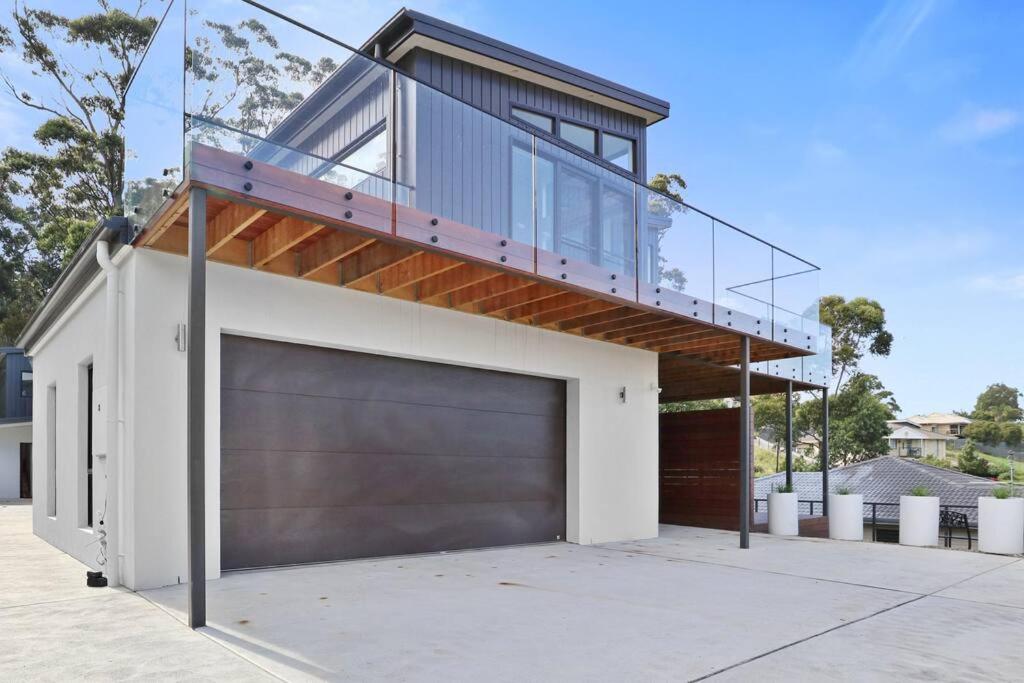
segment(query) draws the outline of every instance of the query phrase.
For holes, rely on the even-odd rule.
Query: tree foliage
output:
[[[21,148],[6,148],[0,155],[0,247],[4,261],[0,273],[0,343],[12,344],[17,334],[98,219],[122,213],[124,162],[123,128],[126,90],[139,56],[156,24],[141,1],[127,10],[114,7],[106,0],[97,0],[97,11],[74,17],[13,4],[10,26],[0,26],[0,50],[14,63],[27,64],[32,77],[19,82],[20,71],[5,67],[0,72],[3,87],[12,99],[44,118],[33,134],[34,144]]]
[[[844,465],[888,454],[887,438],[890,432],[888,421],[893,419],[899,408],[891,392],[885,389],[880,380],[874,375],[858,373],[850,377],[843,390],[830,397],[829,404],[830,430],[830,466]],[[800,403],[795,416],[795,427],[800,433],[820,442],[822,431],[821,417],[822,413],[821,398],[813,398]]]
[[[866,354],[888,356],[891,351],[893,336],[886,328],[885,310],[878,302],[864,297],[858,297],[848,301],[840,295],[831,295],[820,298],[820,316],[822,322],[832,327],[833,334],[832,353],[832,374],[836,381],[835,392],[839,392],[844,380],[859,372],[860,362]]]
[[[978,476],[989,476],[992,474],[990,470],[988,461],[983,458],[978,454],[975,446],[972,441],[968,441],[964,448],[959,452],[957,465],[961,472]]]
[[[659,412],[664,413],[671,413],[729,408],[729,405],[725,399],[701,399],[699,400],[665,403],[659,404]]]
[[[970,417],[974,420],[982,420],[994,422],[1018,422],[1024,419],[1024,413],[1020,405],[1021,391],[1002,383],[996,383],[988,386],[977,398],[974,409]]]

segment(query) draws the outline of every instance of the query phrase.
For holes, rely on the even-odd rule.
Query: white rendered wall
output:
[[[222,332],[568,379],[567,474],[568,540],[586,544],[657,536],[658,513],[657,354],[496,320],[236,267],[210,263],[208,270],[207,329],[206,452],[207,564],[210,578],[220,575],[219,474],[220,336]],[[185,354],[177,350],[174,338],[176,325],[185,321],[185,258],[139,249],[133,256],[137,305],[128,344],[135,400],[127,431],[133,457],[134,530],[129,541],[132,588],[142,589],[184,581],[187,574],[185,456]],[[617,396],[625,385],[628,401],[622,404]]]
[[[94,369],[94,389],[103,386],[107,359],[103,349],[105,310],[103,279],[102,274],[55,326],[53,333],[29,351],[33,364],[33,530],[39,536],[94,569],[98,568],[99,542],[94,530],[86,527],[85,509],[86,503],[85,475],[86,389],[82,368],[92,362]],[[94,525],[98,522],[106,494],[105,465],[98,459],[94,459]],[[56,387],[55,455],[56,471],[50,472],[49,398],[51,385]],[[49,515],[51,478],[56,475],[56,516]]]
[[[32,442],[32,428],[31,423],[18,423],[14,424],[0,425],[0,500],[12,500],[20,498],[20,443]]]

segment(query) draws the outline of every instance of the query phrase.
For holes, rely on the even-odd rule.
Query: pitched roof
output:
[[[977,506],[977,497],[988,495],[999,483],[992,480],[925,464],[913,459],[885,456],[838,468],[829,469],[829,491],[834,492],[840,487],[847,487],[854,493],[863,494],[865,503],[883,503],[877,507],[878,520],[889,522],[898,520],[898,498],[916,486],[924,486],[940,499],[940,505]],[[794,489],[800,500],[822,501],[821,472],[793,472]],[[755,479],[755,497],[764,499],[777,485],[785,482],[785,472]],[[976,509],[963,509],[972,524],[977,522]],[[871,519],[871,507],[865,504],[865,520]]]
[[[938,424],[970,424],[973,420],[956,414],[934,412],[927,415],[918,415],[912,416],[906,419],[919,425]]]
[[[899,424],[890,424],[891,431],[889,437],[890,439],[917,439],[947,441],[956,440],[956,437],[920,428],[907,423]]]

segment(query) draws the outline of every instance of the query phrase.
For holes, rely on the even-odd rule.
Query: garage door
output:
[[[280,565],[548,541],[565,538],[565,385],[563,381],[234,336],[222,336],[221,448],[221,562],[224,569]]]

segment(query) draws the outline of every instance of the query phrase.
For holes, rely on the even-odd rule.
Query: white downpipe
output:
[[[111,262],[108,242],[100,240],[96,244],[96,259],[106,276],[105,325],[106,442],[105,471],[107,476],[105,522],[107,547],[105,572],[110,586],[120,585],[122,559],[120,554],[122,531],[119,509],[122,482],[119,446],[119,360],[119,269]]]

